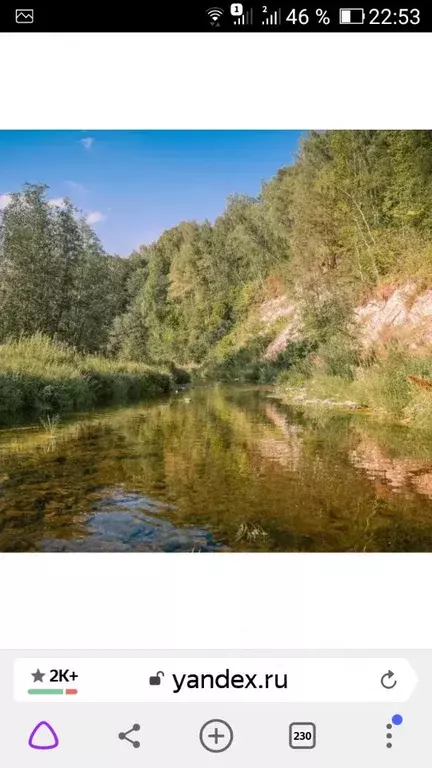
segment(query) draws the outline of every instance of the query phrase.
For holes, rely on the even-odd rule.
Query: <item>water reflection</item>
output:
[[[359,440],[357,447],[349,454],[354,465],[363,469],[372,480],[384,482],[392,490],[397,493],[411,493],[414,487],[420,492],[432,498],[432,485],[430,481],[431,476],[428,470],[432,468],[432,462],[424,459],[406,458],[393,458],[387,455],[384,448],[377,443],[374,439],[358,430]]]
[[[413,437],[408,430],[391,430],[357,415],[328,413],[318,417],[282,405],[268,388],[198,388],[187,395],[148,404],[87,415],[48,431],[37,427],[0,431],[0,551],[129,551],[204,552],[237,551],[432,551],[432,445]]]
[[[110,494],[102,503],[97,504],[94,513],[89,516],[86,522],[86,535],[69,540],[63,539],[46,542],[44,548],[53,551],[88,551],[89,545],[88,537],[91,537],[91,551],[126,552],[131,550],[138,551],[153,551],[178,552],[186,551],[199,552],[219,551],[221,547],[213,538],[210,532],[196,528],[186,527],[178,528],[164,516],[170,510],[168,506],[157,502],[140,494],[126,494],[119,489]]]

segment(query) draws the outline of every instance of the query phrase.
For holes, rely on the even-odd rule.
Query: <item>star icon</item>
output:
[[[34,682],[34,683],[39,682],[43,683],[43,679],[46,673],[42,673],[39,668],[38,668],[36,672],[30,674],[33,676]]]

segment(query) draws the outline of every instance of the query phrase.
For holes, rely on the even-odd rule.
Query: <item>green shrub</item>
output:
[[[112,402],[125,402],[169,391],[171,384],[169,373],[155,370],[138,363],[111,360],[95,356],[82,356],[72,348],[39,335],[0,345],[0,421],[4,422],[28,414],[53,414],[70,411],[84,410]]]

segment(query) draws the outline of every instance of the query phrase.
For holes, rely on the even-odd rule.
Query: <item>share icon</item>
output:
[[[125,732],[121,732],[118,734],[118,738],[123,741],[127,741],[127,742],[131,743],[134,748],[139,748],[140,746],[140,742],[129,738],[129,734],[140,730],[140,725],[138,724],[134,724],[129,730]]]

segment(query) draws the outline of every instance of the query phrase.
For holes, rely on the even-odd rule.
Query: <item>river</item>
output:
[[[284,405],[270,387],[201,387],[160,400],[61,419],[57,425],[33,424],[0,430],[0,551],[89,552],[297,552],[432,551],[432,440],[413,434],[408,428],[385,426],[364,415],[321,410],[313,413]]]

